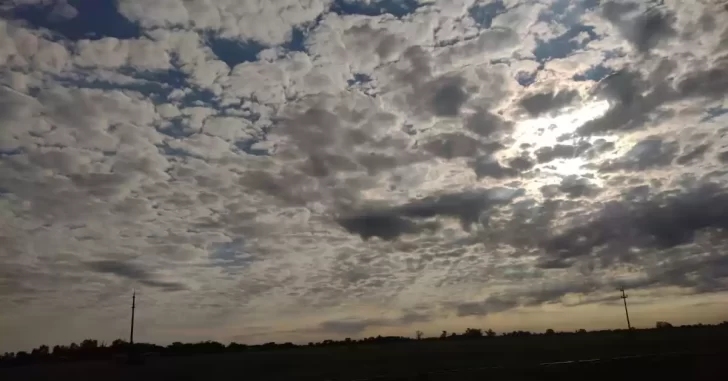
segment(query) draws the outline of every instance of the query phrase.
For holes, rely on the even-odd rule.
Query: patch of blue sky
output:
[[[283,48],[289,51],[307,52],[306,43],[307,30],[298,27],[294,27],[291,32],[291,36],[290,40],[282,45]]]
[[[576,24],[560,36],[545,41],[539,40],[537,45],[533,52],[537,61],[542,63],[552,59],[558,59],[567,57],[577,50],[582,49],[591,41],[599,38],[594,31],[595,27],[582,24]],[[584,40],[579,39],[579,35],[583,33],[588,37]]]
[[[266,48],[266,46],[254,41],[244,41],[232,38],[226,38],[217,36],[212,33],[208,33],[205,39],[208,46],[217,57],[231,68],[239,64],[246,62],[253,62],[258,60],[258,54]]]
[[[360,73],[355,73],[352,78],[347,81],[349,87],[354,86],[365,84],[371,81],[372,80],[370,76],[366,74]]]
[[[706,111],[707,116],[702,119],[701,122],[703,122],[711,120],[722,116],[728,114],[728,108],[720,107],[714,107],[712,108],[708,108]]]
[[[16,149],[0,149],[0,158],[4,157],[8,157],[22,154],[23,150],[19,148],[14,148]]]
[[[398,18],[406,16],[413,13],[424,5],[415,0],[373,0],[369,1],[359,0],[334,0],[331,9],[332,12],[343,15],[357,15],[376,16],[384,14],[390,14]]]
[[[104,80],[86,79],[78,79],[58,78],[56,82],[66,87],[72,87],[90,89],[113,90],[126,90],[138,92],[156,104],[164,103],[172,89],[163,84],[142,80],[126,83],[118,83]]]
[[[571,25],[578,24],[585,13],[593,11],[599,4],[600,0],[581,0],[577,1],[573,0],[556,0],[546,9],[539,14],[539,21],[550,22],[557,22],[568,26]]]
[[[179,158],[191,157],[203,160],[206,158],[194,154],[184,149],[171,147],[167,142],[157,145],[157,147],[162,154],[173,157],[181,157]]]
[[[522,86],[527,87],[534,83],[536,78],[536,73],[525,73],[521,72],[523,73],[519,73],[516,77],[517,82]]]
[[[25,21],[33,27],[47,29],[70,40],[91,39],[98,39],[106,37],[114,37],[120,39],[138,38],[143,34],[139,25],[129,20],[117,11],[116,0],[68,0],[68,4],[76,10],[75,16],[70,18],[57,14],[57,2],[45,2],[40,4],[19,6],[10,11],[9,15],[2,16]]]
[[[122,67],[115,70],[120,73],[134,80],[124,82],[112,81],[97,77],[92,70],[75,72],[73,76],[58,76],[54,78],[58,83],[71,87],[110,90],[126,90],[139,92],[156,104],[165,103],[173,90],[188,87],[187,75],[178,69],[160,70],[139,70],[133,67]],[[198,99],[209,103],[214,96],[210,91],[198,90],[190,93],[183,99],[183,103],[189,104]]]
[[[269,150],[265,149],[261,149],[253,147],[256,144],[265,140],[265,138],[252,138],[248,139],[239,141],[234,144],[236,148],[245,153],[250,155],[257,156],[270,156]]]
[[[162,84],[172,88],[180,88],[188,86],[188,75],[181,70],[176,68],[165,70],[139,70],[133,67],[120,67],[117,71],[122,74],[141,80]]]
[[[493,19],[507,10],[502,0],[496,0],[491,2],[483,4],[476,4],[470,7],[468,11],[469,15],[476,23],[480,28],[491,28]]]
[[[240,238],[236,238],[230,242],[223,243],[216,246],[211,253],[210,258],[217,265],[228,267],[244,267],[254,261],[254,256],[244,251],[245,244],[244,240]]]
[[[191,91],[178,101],[180,107],[194,107],[201,106],[213,108],[217,109],[220,107],[219,98],[211,90],[194,86],[190,87]]]
[[[599,64],[591,67],[584,72],[579,74],[574,75],[572,79],[575,81],[599,81],[616,72],[612,69]]]

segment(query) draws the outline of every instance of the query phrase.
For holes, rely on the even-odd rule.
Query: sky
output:
[[[175,341],[298,342],[389,335],[413,336],[417,329],[430,336],[472,327],[503,331],[625,328],[626,324],[618,288],[628,289],[632,325],[649,328],[659,319],[679,324],[728,320],[728,6],[717,0],[155,0],[4,0],[0,10],[0,352],[95,338],[105,342],[127,337],[132,289],[137,291],[136,340],[165,344]]]

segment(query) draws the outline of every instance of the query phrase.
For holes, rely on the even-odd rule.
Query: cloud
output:
[[[124,0],[119,2],[119,11],[130,20],[138,22],[145,28],[151,28],[160,27],[164,28],[179,27],[206,30],[219,30],[223,36],[235,37],[244,40],[252,39],[267,44],[280,44],[290,39],[293,27],[312,21],[328,7],[329,2],[316,0],[301,3],[296,1],[271,4],[267,2],[257,2],[242,4],[222,4],[218,5],[201,2],[188,3],[176,0],[168,0],[158,4],[150,4],[142,3],[132,0]],[[269,19],[277,19],[278,23],[268,23]]]
[[[535,94],[524,98],[520,102],[521,106],[532,116],[536,116],[553,110],[557,110],[571,103],[579,96],[577,92],[572,90],[570,91],[554,91]]]
[[[429,229],[436,228],[436,224],[416,222],[417,220],[427,219],[440,216],[445,217],[458,218],[464,230],[468,230],[479,221],[480,215],[489,209],[500,204],[506,204],[519,195],[519,190],[503,188],[490,189],[428,197],[410,202],[396,207],[373,211],[358,212],[352,216],[339,219],[339,223],[350,232],[360,234],[362,238],[377,237],[384,239],[393,239],[403,234],[417,233],[425,227]]]
[[[624,156],[608,166],[605,170],[620,170],[641,171],[658,167],[662,167],[670,165],[679,151],[679,143],[675,142],[664,142],[663,138],[655,137],[649,137],[634,145]]]
[[[150,273],[142,268],[131,263],[127,263],[109,260],[88,263],[88,267],[93,270],[102,273],[113,274],[120,277],[136,280],[143,284],[148,286],[162,289],[166,291],[178,291],[185,290],[186,286],[182,283],[165,281],[158,279]]]
[[[437,88],[432,99],[432,108],[435,115],[442,116],[457,116],[463,103],[467,100],[468,96],[463,89],[463,79],[455,77],[456,78],[444,78],[434,84]]]
[[[400,326],[407,325],[413,323],[418,323],[428,322],[431,318],[427,315],[411,312],[407,312],[398,318],[352,319],[334,320],[322,322],[318,327],[318,329],[330,334],[353,335],[357,335],[361,334],[370,328]]]
[[[684,153],[683,155],[677,158],[676,163],[681,165],[685,165],[695,161],[703,158],[705,153],[709,150],[711,144],[701,144]]]
[[[606,300],[617,283],[652,296],[663,311],[673,311],[670,296],[688,294],[699,301],[726,290],[725,251],[726,114],[728,14],[715,2],[514,2],[484,7],[481,2],[434,1],[400,8],[395,2],[283,1],[212,2],[200,0],[85,2],[14,0],[0,4],[0,308],[5,312],[0,328],[7,328],[0,350],[22,350],[34,345],[68,342],[80,336],[111,340],[126,327],[122,309],[132,287],[144,297],[148,340],[156,341],[229,339],[252,330],[249,340],[318,341],[335,336],[425,330],[460,325],[465,317],[500,313],[505,317],[547,302],[555,310]],[[37,331],[13,329],[36,321]],[[81,327],[63,316],[89,322]],[[576,312],[574,321],[591,322]]]
[[[652,7],[645,10],[641,8],[639,3],[633,2],[624,2],[608,1],[602,7],[602,11],[605,18],[615,24],[625,38],[640,52],[645,52],[657,46],[659,42],[677,34],[673,27],[675,17],[663,8],[657,7]]]
[[[481,302],[472,302],[459,304],[457,307],[457,314],[460,316],[483,316],[508,310],[517,307],[517,302],[507,300],[503,300],[498,297],[489,297]]]
[[[720,235],[726,224],[721,216],[726,205],[726,193],[716,184],[708,184],[676,195],[665,194],[648,201],[636,203],[614,203],[608,206],[591,221],[587,224],[570,229],[546,241],[544,247],[548,253],[562,257],[586,255],[602,245],[618,247],[657,248],[670,248],[692,242],[699,231],[707,230]]]
[[[424,149],[428,151],[436,156],[447,159],[451,159],[459,157],[472,157],[478,154],[481,143],[477,140],[466,135],[452,133],[454,134],[444,134],[436,136],[430,141],[424,144]]]

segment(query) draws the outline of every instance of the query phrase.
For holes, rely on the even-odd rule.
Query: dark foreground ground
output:
[[[662,332],[654,330],[629,334],[623,332],[598,334],[484,338],[468,340],[428,340],[389,344],[307,348],[270,352],[235,353],[181,357],[148,357],[142,365],[128,365],[121,361],[106,361],[42,364],[0,369],[0,380],[293,380],[519,380],[728,380],[728,336],[725,331],[701,330]]]

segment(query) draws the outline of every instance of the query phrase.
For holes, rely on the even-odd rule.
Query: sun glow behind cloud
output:
[[[532,147],[534,151],[544,147],[551,147],[559,144],[572,145],[576,147],[581,143],[592,143],[598,139],[604,139],[611,142],[616,138],[602,136],[580,137],[573,136],[577,129],[586,123],[602,116],[610,109],[609,101],[601,100],[565,108],[555,113],[521,121],[516,124],[514,136],[515,141],[510,154],[524,146]],[[538,166],[539,172],[538,186],[557,183],[567,176],[582,176],[593,174],[591,170],[585,169],[586,160],[578,155],[577,149],[575,147],[573,157],[556,159],[546,164]]]
[[[298,0],[72,1],[0,0],[0,241],[0,332],[0,351],[26,349],[42,344],[66,344],[85,336],[110,341],[127,327],[123,312],[128,289],[141,289],[147,341],[172,342],[187,328],[189,340],[314,341],[333,338],[463,329],[472,322],[467,316],[485,317],[493,330],[563,328],[562,315],[578,328],[596,328],[581,308],[597,314],[600,293],[611,293],[616,279],[666,296],[680,294],[656,289],[664,284],[692,290],[704,302],[708,292],[728,290],[720,271],[728,243],[712,233],[727,223],[717,213],[728,203],[728,150],[726,84],[715,77],[723,73],[728,13],[712,0],[672,1],[653,7],[634,0],[592,2],[559,0],[491,2],[423,2],[392,0],[309,0],[302,9]],[[495,293],[516,309],[523,303],[545,302],[531,321],[486,298]],[[557,313],[564,294],[585,295],[580,306]],[[346,327],[359,320],[362,331],[321,330],[332,320]],[[688,244],[703,231],[708,235],[704,250]],[[394,317],[402,315],[431,319],[404,324]],[[372,325],[372,321],[396,323],[388,327]],[[595,284],[583,283],[586,270]]]

